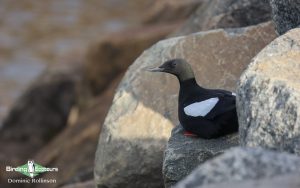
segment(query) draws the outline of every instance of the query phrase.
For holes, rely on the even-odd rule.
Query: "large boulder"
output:
[[[131,29],[128,29],[117,32],[103,36],[98,40],[93,43],[88,50],[86,59],[85,66],[84,80],[86,84],[90,89],[94,95],[101,93],[110,83],[110,81],[121,73],[123,73],[128,67],[143,51],[145,49],[149,47],[166,36],[179,26],[177,24],[157,24],[159,25],[143,26]]]
[[[35,80],[19,99],[16,101],[8,115],[3,122],[3,127],[0,132],[0,168],[5,168],[5,165],[18,166],[34,156],[37,151],[45,145],[66,127],[71,110],[75,103],[77,96],[77,86],[79,85],[82,69],[77,65],[73,64],[72,68],[64,65],[48,67],[46,71]],[[7,182],[7,178],[15,177],[19,175],[17,174],[2,173],[0,176],[0,187],[9,185],[2,185]]]
[[[46,145],[34,155],[34,160],[43,165],[44,166],[54,166],[59,167],[59,171],[55,174],[57,183],[56,185],[72,184],[93,179],[93,174],[94,154],[97,147],[98,138],[101,128],[100,126],[103,122],[111,104],[114,92],[121,78],[120,75],[117,79],[113,80],[110,86],[99,96],[93,99],[93,102],[86,108],[78,110],[78,106],[73,107],[69,117],[68,126]],[[55,184],[39,184],[35,187],[55,187]],[[49,173],[45,173],[40,176],[43,178],[53,178],[53,174]]]
[[[285,175],[279,175],[274,177],[261,179],[251,180],[235,181],[219,183],[206,185],[201,186],[196,184],[192,185],[188,185],[190,186],[187,188],[255,188],[299,188],[300,180],[299,178],[300,174],[299,172],[297,173],[292,173]]]
[[[201,165],[186,178],[177,184],[174,188],[195,188],[204,185],[214,184],[224,182],[231,182],[249,180],[255,180],[267,178],[271,178],[277,176],[296,172],[300,174],[300,158],[297,156],[285,153],[280,153],[272,151],[267,151],[260,148],[236,148],[228,150],[224,154],[208,162]]]
[[[33,153],[37,151],[63,129],[66,125],[70,111],[75,102],[77,95],[77,87],[79,83],[81,74],[80,69],[75,68],[76,66],[72,68],[55,66],[55,68],[49,68],[33,83],[16,102],[8,115],[3,122],[3,126],[0,132],[0,152],[6,154],[0,156],[0,161],[4,166],[8,160],[10,164],[18,164],[23,163],[24,158],[32,157]]]
[[[297,0],[270,0],[270,3],[272,8],[273,20],[275,23],[276,27],[276,31],[281,35],[288,31],[289,30],[300,26],[300,2]]]
[[[183,128],[180,126],[176,126],[172,131],[171,137],[168,142],[164,157],[163,166],[163,172],[165,187],[170,187],[172,186],[188,175],[198,166],[208,160],[222,153],[231,147],[238,145],[238,135],[236,134],[229,135],[216,139],[203,139],[199,138],[187,137],[183,135]]]
[[[259,146],[293,153],[300,154],[300,81],[299,77],[300,67],[300,29],[294,29],[275,40],[259,53],[252,61],[248,68],[241,77],[238,87],[237,94],[237,104],[240,129],[240,140],[242,145],[249,146]]]
[[[142,69],[148,66],[157,66],[167,59],[176,58],[184,58],[191,64],[196,74],[197,79],[202,86],[210,88],[221,88],[234,90],[237,81],[241,73],[246,67],[250,61],[263,47],[276,37],[272,23],[266,23],[253,27],[230,30],[220,30],[198,33],[184,37],[173,38],[161,41],[143,53],[130,67],[124,77],[116,93],[110,110],[107,116],[102,129],[96,154],[95,169],[95,181],[98,186],[117,187],[159,187],[163,186],[161,171],[164,150],[172,128],[178,123],[177,114],[177,104],[178,84],[176,79],[170,75],[157,73],[157,74],[142,71]]]
[[[93,180],[91,180],[87,181],[78,183],[71,184],[59,187],[62,188],[95,188],[95,184]]]
[[[195,12],[173,35],[183,35],[191,33],[219,28],[235,28],[248,26],[257,24],[271,20],[271,8],[267,0],[212,0],[204,2],[202,6],[199,6]]]

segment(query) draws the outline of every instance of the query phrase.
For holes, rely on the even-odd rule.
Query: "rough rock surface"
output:
[[[183,35],[191,33],[219,28],[232,28],[243,27],[257,24],[271,20],[271,8],[267,0],[211,0],[206,2],[196,10],[194,14],[187,20],[185,24],[176,31],[173,35]]]
[[[219,30],[199,33],[184,37],[173,38],[161,41],[143,53],[130,67],[122,81],[115,95],[111,108],[105,121],[102,129],[96,154],[95,169],[95,181],[98,186],[117,187],[163,187],[163,182],[161,172],[163,157],[163,153],[167,140],[170,135],[172,127],[178,123],[177,116],[177,103],[178,83],[176,79],[170,75],[159,73],[149,73],[141,70],[148,66],[157,66],[167,59],[176,58],[184,58],[192,65],[195,71],[197,79],[202,86],[210,88],[221,88],[233,90],[240,75],[253,57],[267,44],[276,37],[275,32],[272,24],[266,23],[253,27],[225,31]]]
[[[288,31],[289,30],[300,26],[300,1],[296,0],[270,0],[271,8],[272,6],[273,19],[275,23],[276,27],[276,31],[281,35]]]
[[[194,185],[189,186],[189,188],[255,188],[299,188],[300,182],[300,178],[299,180],[300,173],[291,173],[293,174],[281,175],[270,178],[266,178],[264,179],[253,180],[237,181],[220,183],[207,185],[202,186]]]
[[[171,137],[168,142],[167,148],[165,152],[163,166],[163,174],[165,183],[165,187],[170,187],[185,177],[193,171],[196,167],[205,162],[205,161],[222,153],[226,150],[234,146],[238,146],[238,135],[236,134],[229,135],[218,139],[206,139],[187,137],[183,135],[183,128],[180,126],[176,126],[172,131]]]
[[[179,26],[176,24],[156,24],[158,25],[146,26],[142,26],[137,28],[124,30],[111,34],[104,36],[92,45],[91,46],[88,51],[84,69],[85,69],[84,78],[86,84],[93,93],[94,95],[98,94],[104,90],[106,86],[107,86],[111,83],[109,82],[119,74],[125,71],[128,67],[144,50],[166,36]]]
[[[95,188],[95,184],[93,180],[89,180],[89,181],[82,182],[73,184],[69,184],[61,187],[59,188]]]
[[[242,145],[249,146],[259,146],[293,153],[300,154],[300,79],[299,75],[300,71],[300,29],[294,29],[275,40],[259,53],[252,61],[248,68],[241,77],[238,87],[237,94],[237,104],[240,129],[240,140]]]
[[[192,188],[199,187],[205,185],[224,182],[228,182],[269,178],[276,176],[295,172],[300,173],[300,158],[297,156],[285,153],[280,153],[272,151],[267,151],[261,148],[235,148],[228,150],[222,155],[212,160],[201,165],[195,170],[186,178],[180,182],[174,187],[179,188]]]

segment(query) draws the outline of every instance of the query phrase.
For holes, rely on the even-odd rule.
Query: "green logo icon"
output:
[[[21,173],[29,177],[34,178],[36,176],[45,172],[53,172],[53,171],[57,172],[58,170],[58,168],[50,168],[44,167],[36,163],[32,160],[28,160],[27,164],[25,164],[21,166],[15,168],[8,166],[6,167],[6,171],[13,171]]]
[[[32,178],[46,171],[44,167],[36,163],[35,164],[33,160],[28,160],[28,163],[23,165],[19,167],[16,167],[20,169],[20,171],[19,172],[27,176]]]

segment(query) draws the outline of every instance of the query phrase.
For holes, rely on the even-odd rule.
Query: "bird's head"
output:
[[[152,68],[148,68],[145,70],[152,72],[163,72],[172,74],[178,77],[179,80],[182,81],[192,78],[194,78],[194,75],[191,67],[185,60],[181,59],[173,59],[165,62],[161,65],[158,67]]]

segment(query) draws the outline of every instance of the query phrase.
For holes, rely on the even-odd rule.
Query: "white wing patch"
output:
[[[189,105],[184,108],[184,111],[186,115],[195,117],[200,116],[204,117],[206,115],[212,110],[219,100],[219,98],[215,97],[217,98],[212,98],[199,102],[194,103]]]
[[[232,95],[235,96],[236,96],[236,93],[232,92]]]

